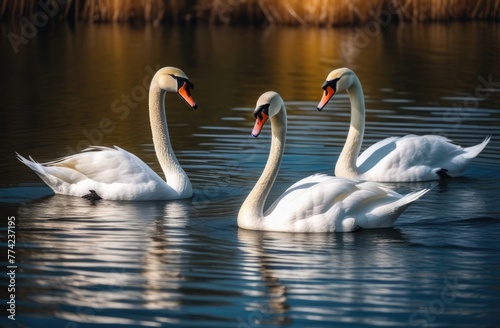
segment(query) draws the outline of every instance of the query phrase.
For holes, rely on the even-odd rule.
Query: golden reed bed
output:
[[[500,0],[5,0],[1,2],[0,17],[4,19],[15,17],[31,16],[41,11],[52,17],[56,16],[92,22],[146,22],[156,24],[163,22],[200,22],[230,24],[276,24],[326,26],[361,24],[374,19],[383,19],[393,21],[425,21],[478,20],[500,20]]]

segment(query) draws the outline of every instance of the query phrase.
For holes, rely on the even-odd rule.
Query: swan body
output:
[[[102,198],[110,200],[166,200],[188,198],[192,196],[192,187],[188,177],[178,162],[170,143],[166,118],[164,101],[166,92],[178,92],[193,108],[197,107],[189,91],[194,87],[185,74],[179,69],[172,67],[166,67],[159,70],[152,79],[149,96],[149,108],[154,147],[164,174],[166,181],[135,155],[117,147],[112,148],[100,146],[92,146],[79,153],[62,158],[54,161],[41,164],[31,158],[27,159],[17,154],[18,159],[30,168],[56,193],[82,197],[88,194],[90,190]]]
[[[240,208],[237,221],[240,228],[255,230],[286,232],[351,232],[361,228],[382,228],[391,227],[394,222],[409,205],[426,193],[428,189],[417,191],[403,196],[387,188],[372,182],[364,182],[319,174],[302,179],[291,186],[264,212],[264,204],[276,178],[284,151],[287,123],[285,106],[280,96],[274,92],[265,92],[259,99],[254,113],[256,120],[252,135],[257,137],[266,121],[270,119],[271,123],[272,137],[270,154],[262,175]]]
[[[351,104],[351,122],[345,145],[337,161],[335,172],[336,176],[370,181],[389,182],[422,181],[438,180],[442,178],[462,176],[469,162],[479,154],[489,142],[491,137],[487,136],[481,144],[465,148],[454,144],[448,139],[442,136],[430,135],[419,136],[409,135],[402,137],[390,137],[372,145],[359,155],[363,138],[365,125],[365,108],[363,91],[359,79],[351,69],[341,68],[331,72],[323,86],[325,92],[318,106],[318,110],[322,110],[334,94],[347,89]]]

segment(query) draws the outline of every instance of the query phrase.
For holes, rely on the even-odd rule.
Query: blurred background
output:
[[[49,16],[72,20],[82,20],[90,22],[146,22],[156,24],[165,22],[186,23],[197,22],[231,24],[275,24],[329,26],[364,23],[374,18],[378,18],[391,13],[393,21],[407,21],[418,22],[464,20],[498,20],[500,4],[499,0],[420,0],[338,0],[334,1],[322,0],[312,0],[308,1],[292,0],[195,0],[188,1],[176,0],[146,0],[140,1],[124,0],[3,0],[1,7],[1,18],[19,17],[33,15],[38,9],[47,8],[52,12]]]

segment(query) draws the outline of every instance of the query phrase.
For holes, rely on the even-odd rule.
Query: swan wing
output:
[[[314,207],[316,203],[321,204],[325,194],[332,196],[336,193],[341,193],[343,189],[341,184],[336,185],[334,182],[340,182],[340,179],[335,179],[332,182],[332,177],[325,174],[315,174],[300,180],[291,186],[273,202],[271,206],[266,211],[263,215],[267,215],[277,211],[281,211],[290,209],[294,206]],[[317,186],[325,182],[330,182],[326,185],[331,187],[331,192],[327,193],[326,190],[322,190]],[[321,192],[320,197],[314,200],[313,194],[319,191]],[[309,197],[304,198],[304,194]],[[333,188],[337,186],[337,189]],[[298,212],[302,212],[299,209]]]
[[[136,156],[118,147],[112,148],[100,146],[94,146],[86,149],[80,153],[61,158],[57,160],[45,163],[37,163],[32,158],[28,160],[18,154],[18,159],[36,172],[56,193],[67,194],[77,196],[82,196],[94,189],[98,195],[105,199],[124,200],[169,199],[176,196],[176,192],[157,174],[146,164]]]
[[[271,229],[278,231],[312,232],[329,231],[353,231],[360,227],[365,228],[375,228],[390,227],[408,205],[424,194],[427,190],[415,195],[410,194],[403,196],[376,183],[359,181],[328,176],[321,176],[322,181],[315,183],[310,182],[321,179],[318,177],[312,176],[296,183],[292,193],[285,193],[278,198],[265,213],[266,220]]]
[[[489,136],[481,144],[467,148],[454,144],[447,138],[435,135],[429,135],[419,136],[409,135],[401,138],[388,138],[373,145],[360,155],[357,162],[360,178],[364,180],[377,181],[422,181],[439,179],[441,173],[451,176],[461,176],[470,160],[479,154],[489,141]]]
[[[322,176],[323,180],[315,183],[314,182],[318,177],[312,176],[301,180],[295,184],[292,192],[286,192],[279,197],[269,208],[264,214],[265,220],[266,230],[297,232],[315,232],[338,231],[345,231],[345,229],[337,227],[342,221],[341,201],[356,189],[355,186],[356,180],[348,180],[327,176]]]
[[[364,229],[371,228],[384,228],[391,227],[397,219],[409,205],[427,193],[431,189],[424,189],[404,195],[397,193],[392,190],[376,184],[372,182],[366,182],[358,185],[359,191],[354,193],[346,200],[344,205],[347,213],[350,217],[356,218],[356,225]]]
[[[389,137],[374,144],[369,147],[358,156],[356,163],[358,168],[363,167],[362,171],[367,171],[375,164],[379,161],[385,157],[392,151],[396,148],[396,141],[400,139],[400,137]]]
[[[294,192],[304,188],[306,186],[311,186],[319,183],[325,181],[330,180],[331,176],[322,173],[318,173],[307,177],[300,180],[295,183],[288,188],[287,189],[280,197],[283,197],[285,194]]]
[[[142,182],[152,178],[163,180],[151,168],[135,155],[116,146],[112,148],[101,146],[94,146],[86,149],[80,153],[72,155],[50,162],[43,164],[54,168],[65,168],[72,169],[80,173],[87,178],[104,183],[113,183],[119,180],[124,182],[133,184]]]

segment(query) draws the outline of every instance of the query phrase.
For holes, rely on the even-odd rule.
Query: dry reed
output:
[[[167,21],[182,22],[204,22],[212,24],[235,24],[242,23],[329,26],[360,24],[389,15],[392,21],[423,21],[478,20],[486,19],[499,21],[500,17],[500,0],[188,0],[64,0],[3,0],[0,10],[1,18],[30,16],[37,11],[43,10],[43,4],[52,3],[58,14],[67,18],[92,22],[146,22],[156,24]]]

